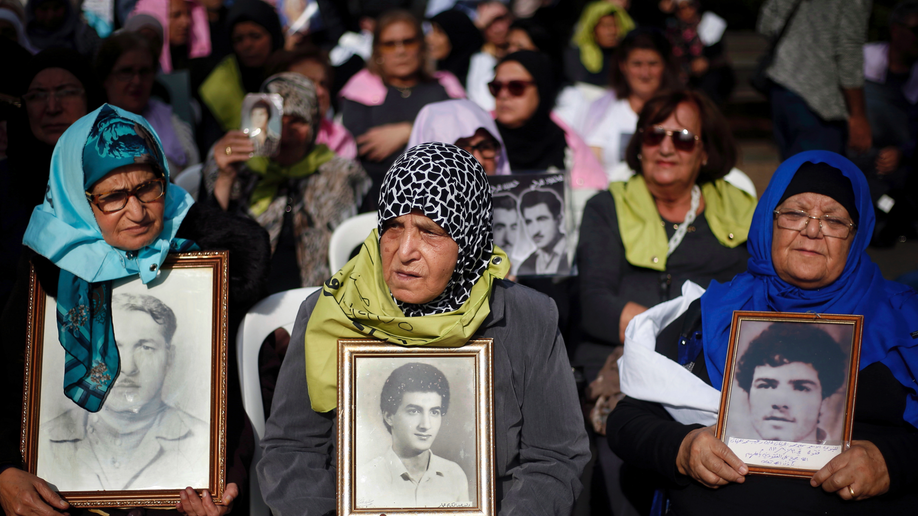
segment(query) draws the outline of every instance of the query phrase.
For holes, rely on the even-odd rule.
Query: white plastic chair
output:
[[[195,201],[197,201],[199,192],[201,177],[202,179],[202,164],[198,164],[189,167],[181,171],[173,178],[173,182],[190,194]]]
[[[349,260],[354,248],[362,243],[377,225],[377,215],[375,211],[359,214],[345,221],[335,229],[330,239],[328,252],[329,260],[329,268],[332,274],[340,270]]]
[[[264,404],[262,398],[258,362],[259,351],[263,342],[268,335],[278,328],[284,328],[291,334],[297,312],[301,304],[306,298],[320,287],[304,287],[274,294],[258,302],[246,315],[240,325],[237,337],[237,357],[244,408],[252,424],[255,435],[256,443],[250,475],[250,490],[251,494],[250,511],[251,516],[267,516],[270,512],[262,497],[254,467],[262,457],[261,443],[265,432]]]

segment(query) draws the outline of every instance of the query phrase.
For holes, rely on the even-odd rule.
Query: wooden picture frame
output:
[[[716,434],[749,468],[752,473],[797,477],[810,477],[832,459],[850,446],[863,322],[862,315],[734,311]]]
[[[112,282],[112,308],[115,339],[119,344],[120,371],[100,410],[93,414],[81,408],[63,394],[64,351],[58,340],[56,300],[44,292],[33,267],[31,274],[27,345],[25,359],[22,432],[20,446],[27,471],[44,479],[74,507],[174,507],[180,500],[179,491],[190,485],[200,493],[208,489],[216,504],[221,502],[225,485],[226,455],[228,255],[227,251],[172,254],[163,263],[159,277],[145,286],[137,277]],[[126,321],[119,332],[119,320]]]
[[[380,514],[407,514],[425,516],[493,516],[496,512],[494,501],[494,439],[492,375],[492,339],[473,339],[461,348],[402,347],[374,339],[340,339],[338,356],[337,515],[342,516]],[[416,456],[422,460],[424,470],[411,477],[408,469]],[[401,486],[414,485],[412,478],[418,479],[409,496]]]

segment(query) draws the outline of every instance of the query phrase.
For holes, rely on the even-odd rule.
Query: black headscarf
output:
[[[231,8],[227,16],[227,33],[231,37],[235,25],[242,22],[252,22],[264,28],[270,35],[272,42],[272,52],[284,47],[284,36],[278,15],[274,8],[266,2],[261,0],[237,0]],[[259,92],[261,85],[265,78],[265,67],[253,68],[244,67],[240,61],[239,65],[244,89],[248,92]]]
[[[437,62],[437,69],[452,72],[465,87],[471,56],[480,50],[485,41],[480,32],[467,15],[461,11],[454,9],[440,12],[429,21],[437,24],[446,34],[451,46],[450,54],[444,59]]]
[[[512,172],[525,171],[545,170],[551,167],[564,169],[564,159],[566,144],[564,131],[550,119],[557,92],[550,60],[546,55],[540,52],[523,50],[508,55],[499,62],[498,66],[508,61],[515,61],[522,65],[533,78],[539,93],[539,104],[531,118],[518,128],[508,128],[496,120],[497,125],[505,144]]]

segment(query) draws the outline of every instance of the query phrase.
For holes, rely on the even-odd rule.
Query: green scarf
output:
[[[375,228],[365,241],[358,255],[327,281],[307,325],[305,337],[306,375],[311,406],[318,413],[329,412],[337,407],[338,339],[372,337],[404,346],[461,347],[473,336],[490,312],[489,299],[494,280],[504,278],[509,270],[509,261],[506,254],[496,246],[489,266],[471,290],[471,295],[459,310],[448,313],[418,317],[406,317],[395,302],[383,278],[377,232]]]
[[[241,125],[241,111],[245,93],[242,84],[242,76],[234,56],[230,55],[221,61],[202,84],[198,90],[203,101],[219,123],[223,131],[238,130]]]
[[[609,187],[614,199],[621,238],[626,251],[626,260],[632,265],[665,272],[668,246],[668,239],[653,198],[648,189],[642,175],[636,174],[626,182],[612,182]],[[704,215],[713,234],[723,246],[734,248],[746,241],[756,203],[756,198],[720,179],[700,185],[705,203]]]
[[[297,179],[305,177],[313,173],[322,165],[335,157],[335,153],[323,144],[319,144],[302,160],[288,167],[283,167],[265,156],[257,156],[250,159],[246,162],[247,167],[254,173],[261,176],[250,197],[249,210],[256,216],[260,215],[266,211],[275,197],[279,186],[284,182],[290,179]]]
[[[623,38],[626,34],[635,28],[635,23],[626,11],[615,5],[606,1],[597,1],[585,7],[578,23],[578,27],[573,39],[573,44],[580,49],[580,59],[585,68],[592,73],[598,73],[602,68],[603,59],[601,50],[595,41],[594,31],[595,27],[601,18],[610,14],[615,16],[617,25],[619,29],[619,41]]]

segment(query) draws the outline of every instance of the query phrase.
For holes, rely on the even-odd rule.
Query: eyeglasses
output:
[[[645,146],[651,147],[660,145],[668,135],[671,139],[674,147],[678,150],[685,152],[689,152],[693,151],[696,145],[701,139],[701,137],[685,129],[675,131],[666,129],[655,125],[650,131],[640,129],[643,139],[642,141]]]
[[[419,48],[420,44],[420,38],[416,37],[401,40],[387,41],[380,41],[378,45],[382,53],[391,53],[396,51],[400,47],[404,48],[407,51],[413,51]]]
[[[141,80],[146,80],[153,76],[154,70],[151,68],[143,67],[145,68],[125,68],[114,70],[111,74],[115,79],[121,82],[127,82],[132,80],[135,76],[139,76]]]
[[[856,230],[857,225],[834,217],[828,216],[816,217],[802,211],[782,211],[774,210],[774,217],[779,228],[795,231],[801,231],[806,228],[810,219],[819,220],[819,227],[824,236],[828,237],[845,239],[848,236],[851,230]]]
[[[85,90],[81,88],[63,88],[50,91],[46,90],[36,90],[30,91],[22,96],[23,100],[28,104],[46,104],[51,95],[59,102],[67,102],[75,100],[83,95]]]
[[[164,178],[158,178],[141,184],[130,190],[121,190],[97,194],[85,193],[87,200],[98,207],[104,213],[112,213],[122,210],[127,204],[130,197],[135,197],[142,203],[150,203],[162,197],[165,193],[166,181]]]
[[[500,144],[496,140],[490,139],[485,139],[474,145],[460,145],[460,148],[470,153],[478,152],[483,159],[491,159],[495,158],[500,148]]]
[[[494,80],[488,84],[489,91],[495,98],[499,96],[500,92],[506,87],[510,95],[514,97],[518,97],[523,95],[527,86],[536,84],[534,81],[514,80],[505,82]]]

